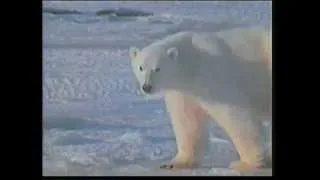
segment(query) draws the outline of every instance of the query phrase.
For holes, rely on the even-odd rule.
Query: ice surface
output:
[[[43,1],[43,7],[61,13],[43,13],[43,113],[43,175],[197,175],[240,175],[238,173],[226,168],[229,162],[238,158],[237,154],[225,133],[214,123],[209,124],[210,136],[209,147],[205,154],[203,167],[193,170],[184,170],[172,172],[159,169],[159,165],[173,156],[175,152],[175,141],[168,116],[162,99],[145,99],[139,92],[129,64],[128,49],[131,45],[141,47],[166,35],[184,30],[215,31],[241,25],[256,24],[269,25],[271,21],[271,2],[239,2],[221,2],[217,1],[207,2],[184,2],[180,1],[164,2],[114,1],[110,2],[84,1]],[[116,11],[126,9],[142,12],[152,12],[153,16],[98,16],[94,13],[106,9]],[[270,175],[268,170],[263,173]]]

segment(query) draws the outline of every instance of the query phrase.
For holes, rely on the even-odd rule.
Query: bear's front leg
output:
[[[170,115],[175,136],[177,145],[177,153],[175,157],[169,162],[160,166],[162,168],[172,169],[175,168],[191,168],[196,165],[197,157],[202,149],[203,143],[203,136],[205,132],[204,125],[205,117],[206,113],[194,100],[178,92],[168,92],[165,97],[166,107],[167,105],[167,110]]]

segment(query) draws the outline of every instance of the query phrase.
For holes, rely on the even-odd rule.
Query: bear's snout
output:
[[[150,84],[143,84],[142,89],[145,93],[150,93],[152,88],[152,85]]]

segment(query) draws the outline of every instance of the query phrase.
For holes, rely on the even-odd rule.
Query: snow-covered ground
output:
[[[84,1],[75,2],[61,1],[43,1],[43,28],[43,144],[43,175],[240,175],[226,168],[229,162],[238,158],[233,146],[223,131],[214,123],[209,123],[210,141],[204,157],[204,163],[200,168],[193,170],[184,170],[172,172],[158,168],[161,163],[170,159],[175,153],[175,142],[169,118],[165,110],[162,99],[155,100],[145,99],[139,92],[129,64],[128,49],[131,45],[141,47],[166,35],[184,30],[216,31],[222,29],[241,25],[256,24],[271,25],[271,2],[264,1],[228,2],[213,1],[209,2],[188,2],[176,1],[167,2],[127,1],[104,2]],[[113,10],[109,15],[99,16],[95,13],[101,10]],[[146,12],[154,14],[151,16],[135,16]],[[270,170],[264,173],[270,175]],[[135,13],[130,12],[135,9]]]

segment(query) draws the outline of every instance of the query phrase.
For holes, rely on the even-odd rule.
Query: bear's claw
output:
[[[160,168],[163,169],[167,169],[171,170],[176,169],[187,169],[194,168],[196,165],[192,163],[188,162],[184,162],[174,161],[172,162],[171,160],[171,162],[160,165]]]
[[[164,164],[159,167],[162,169],[173,169],[174,167],[174,165],[172,164]]]

